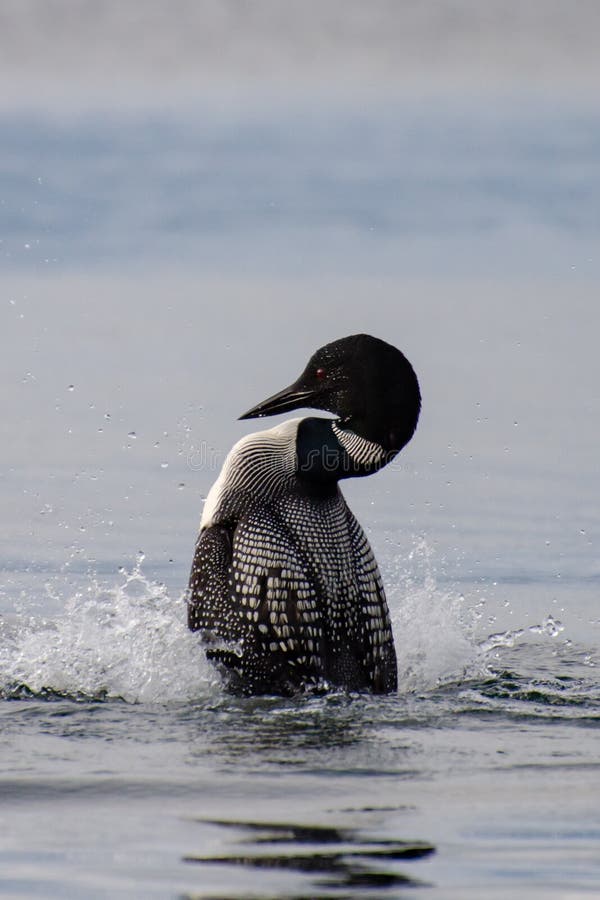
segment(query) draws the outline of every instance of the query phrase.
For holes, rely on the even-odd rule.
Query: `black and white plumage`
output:
[[[336,412],[338,419],[306,418],[289,420],[274,428],[246,436],[233,447],[205,503],[189,584],[188,605],[189,628],[201,631],[208,655],[226,673],[230,689],[248,694],[274,693],[289,694],[310,685],[328,685],[387,694],[397,688],[397,668],[390,619],[381,577],[368,541],[337,486],[341,478],[371,474],[391,460],[414,433],[420,410],[420,393],[414,370],[397,348],[367,335],[355,335],[330,344],[315,353],[297,382],[246,413],[242,418],[271,415],[305,406]]]

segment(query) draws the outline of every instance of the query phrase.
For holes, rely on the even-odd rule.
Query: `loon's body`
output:
[[[331,344],[316,353],[298,382],[247,413],[243,418],[261,416],[309,405],[343,414],[336,420],[316,418],[292,419],[277,427],[244,437],[233,447],[206,501],[190,577],[188,616],[190,629],[202,631],[208,657],[220,665],[232,689],[247,694],[277,693],[288,694],[309,685],[325,684],[386,694],[397,689],[397,668],[390,619],[381,578],[370,545],[338,488],[340,478],[371,474],[391,460],[414,432],[421,404],[418,385],[410,364],[394,347],[365,335],[356,335]],[[370,424],[369,400],[380,410],[379,397],[367,395],[388,372],[390,360],[403,376],[386,386],[393,390],[406,381],[411,390],[395,400],[396,419]],[[382,352],[386,365],[376,366]]]

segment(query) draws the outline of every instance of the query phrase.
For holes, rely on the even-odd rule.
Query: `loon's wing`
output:
[[[235,612],[230,601],[230,576],[233,534],[232,529],[222,525],[214,525],[200,531],[196,544],[188,588],[188,626],[193,631],[203,631],[209,640],[214,635],[215,639],[239,640],[241,636],[239,616]]]
[[[362,640],[362,656],[372,690],[377,693],[389,693],[397,691],[397,663],[389,612],[383,584],[376,560],[369,542],[360,525],[348,508],[348,521],[356,576],[360,591],[359,620],[359,630]]]
[[[260,516],[247,515],[231,530],[216,524],[203,530],[198,538],[189,585],[188,623],[191,629],[203,631],[207,647],[207,657],[227,668],[231,687],[244,693],[291,693],[307,683],[316,683],[323,675],[323,632],[317,592],[305,564],[287,531],[275,515],[269,516],[263,507]]]

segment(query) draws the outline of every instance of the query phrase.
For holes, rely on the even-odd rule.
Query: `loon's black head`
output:
[[[339,417],[339,425],[377,443],[387,452],[395,454],[410,440],[416,428],[421,405],[421,399],[418,381],[411,364],[399,350],[384,341],[366,334],[359,334],[346,337],[324,346],[314,353],[304,371],[294,383],[251,409],[239,418],[244,419],[268,416],[306,407],[332,412]]]

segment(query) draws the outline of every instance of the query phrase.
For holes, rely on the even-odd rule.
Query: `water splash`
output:
[[[427,691],[447,684],[472,680],[490,675],[495,659],[494,650],[514,647],[519,642],[536,634],[544,638],[556,638],[565,627],[550,614],[539,624],[491,634],[482,640],[480,636],[483,613],[487,602],[481,595],[468,599],[461,593],[451,588],[440,587],[436,576],[434,553],[426,538],[418,538],[405,560],[396,562],[396,571],[388,591],[398,658],[400,692]]]
[[[202,651],[198,635],[190,634],[185,621],[185,606],[180,597],[170,596],[164,585],[151,581],[141,572],[144,555],[140,552],[133,570],[120,569],[121,581],[115,586],[105,587],[92,577],[85,589],[68,598],[61,616],[51,620],[31,613],[33,601],[9,623],[0,621],[0,697],[43,696],[65,696],[74,699],[120,699],[130,702],[170,703],[223,695],[220,679]],[[444,685],[489,676],[498,649],[511,648],[532,634],[554,639],[564,626],[550,615],[540,624],[477,638],[485,599],[469,600],[451,588],[441,588],[437,581],[432,550],[425,539],[420,539],[402,563],[402,571],[386,578],[398,654],[400,693],[430,691]]]
[[[394,565],[396,571],[386,579],[398,659],[400,689],[402,693],[435,688],[447,682],[460,679],[477,664],[477,645],[473,636],[477,615],[468,605],[463,595],[453,590],[440,588],[437,582],[433,559],[433,551],[425,538],[419,538],[408,555]]]
[[[180,598],[171,597],[164,586],[147,579],[140,570],[144,554],[139,554],[132,572],[123,572],[123,581],[116,586],[107,588],[92,580],[86,589],[69,598],[60,617],[50,620],[19,613],[11,625],[4,625],[0,655],[0,695],[11,696],[58,694],[75,698],[117,698],[130,702],[166,702],[191,700],[217,688],[218,680],[200,648],[198,636],[189,632],[185,620],[185,607]]]
[[[564,629],[564,625],[550,614],[544,620],[541,625],[534,625],[523,628],[492,634],[478,644],[478,648],[481,654],[485,655],[498,648],[510,648],[514,647],[518,640],[528,635],[543,635],[553,638],[558,636]]]

